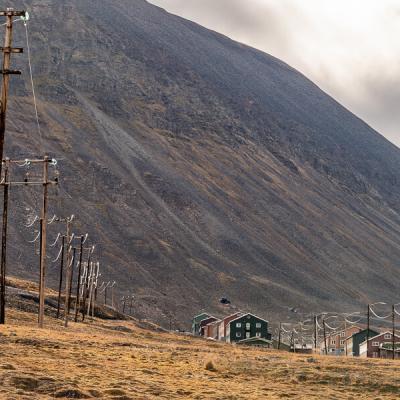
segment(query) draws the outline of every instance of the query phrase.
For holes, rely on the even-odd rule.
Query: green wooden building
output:
[[[369,330],[365,329],[358,332],[353,334],[353,335],[346,339],[346,355],[350,356],[359,357],[360,355],[360,344],[365,341],[366,341],[367,337],[367,333],[368,331]],[[370,329],[368,337],[372,338],[379,334],[379,332]]]
[[[227,326],[226,338],[227,342],[234,343],[247,339],[254,338],[262,338],[267,340],[271,340],[271,335],[268,331],[268,321],[249,313],[247,313],[229,322]]]
[[[200,335],[200,329],[201,323],[202,321],[211,317],[211,315],[207,313],[204,312],[200,314],[195,316],[192,320],[192,331],[193,335]]]

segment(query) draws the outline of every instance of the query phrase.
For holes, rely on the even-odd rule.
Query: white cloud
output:
[[[169,11],[187,18],[282,59],[302,72],[339,101],[365,120],[389,139],[400,145],[400,112],[396,112],[400,97],[400,89],[398,83],[400,79],[400,2],[396,0],[205,0],[149,0],[153,3],[165,8]]]

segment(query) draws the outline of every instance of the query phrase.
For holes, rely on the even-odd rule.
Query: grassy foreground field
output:
[[[396,399],[400,398],[400,362],[348,359],[343,358],[293,355],[270,350],[259,350],[228,345],[167,333],[146,330],[131,322],[97,320],[83,324],[73,324],[65,330],[61,323],[47,317],[47,326],[43,331],[36,328],[33,314],[16,311],[10,311],[9,324],[0,328],[0,399],[96,398],[115,399],[226,399]]]

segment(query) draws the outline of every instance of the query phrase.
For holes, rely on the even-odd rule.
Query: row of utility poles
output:
[[[312,328],[309,324],[307,331],[313,331],[309,338],[312,340],[314,351],[318,353],[318,347],[320,343],[318,331],[322,329],[322,336],[321,340],[323,344],[324,354],[328,356],[328,339],[332,333],[338,332],[342,330],[346,331],[348,328],[356,326],[364,317],[366,320],[366,332],[367,352],[369,351],[370,341],[371,313],[373,305],[386,305],[388,303],[380,302],[373,304],[368,304],[366,313],[363,318],[359,312],[346,315],[348,316],[357,316],[359,317],[358,321],[352,323],[345,318],[344,326],[343,324],[335,328],[330,327],[327,321],[332,318],[337,319],[341,316],[337,315],[332,315],[327,317],[322,314],[322,327],[318,322],[318,315],[314,315],[311,319],[307,320],[307,323],[312,322]],[[283,343],[282,338],[284,334],[288,335],[289,346],[296,352],[296,340],[295,335],[300,335],[303,341],[302,329],[305,324],[303,323],[296,324],[297,329],[293,328],[289,331],[283,328],[284,323],[280,323],[278,330],[278,341],[277,348],[280,349]],[[395,359],[396,349],[396,314],[400,315],[396,310],[396,306],[400,304],[391,305],[391,312],[389,315],[381,317],[377,316],[381,320],[391,320],[391,336],[392,358]],[[345,353],[347,356],[347,347],[345,344]],[[327,332],[328,328],[330,332]]]
[[[26,25],[27,17],[26,11],[16,11],[10,7],[5,11],[0,11],[0,17],[6,17],[4,47],[0,47],[3,57],[3,64],[0,73],[2,77],[0,108],[0,183],[3,188],[3,203],[0,272],[0,324],[5,324],[7,258],[7,243],[10,187],[42,186],[41,215],[31,225],[38,220],[40,225],[38,237],[33,241],[40,240],[39,281],[39,301],[38,324],[41,329],[44,325],[46,286],[47,234],[47,225],[54,223],[65,224],[65,231],[58,234],[54,247],[61,238],[61,247],[56,262],[60,257],[60,264],[58,285],[57,318],[61,317],[62,290],[64,285],[64,326],[67,327],[70,319],[71,307],[73,300],[73,284],[75,279],[76,286],[74,312],[74,322],[78,321],[80,311],[82,315],[82,321],[89,315],[95,316],[95,305],[99,289],[105,294],[104,304],[107,305],[107,291],[111,289],[111,306],[114,307],[114,290],[116,282],[103,282],[99,288],[100,266],[99,262],[93,260],[94,246],[84,246],[89,234],[75,235],[72,230],[74,216],[64,217],[54,217],[49,221],[48,217],[49,201],[49,188],[59,184],[57,161],[45,155],[41,158],[14,160],[4,157],[7,106],[9,90],[10,75],[20,75],[21,71],[11,70],[11,55],[23,53],[23,48],[12,48],[14,22],[22,19]],[[14,171],[18,168],[31,168],[35,168],[36,175],[32,177],[28,171],[23,179]],[[54,177],[50,174],[49,167],[55,167]],[[76,268],[76,276],[73,275]],[[63,281],[65,274],[65,284]]]

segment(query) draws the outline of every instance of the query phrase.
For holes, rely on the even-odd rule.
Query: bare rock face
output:
[[[117,279],[119,293],[135,293],[135,314],[164,322],[186,322],[191,314],[204,307],[219,312],[218,299],[225,295],[238,307],[250,309],[262,315],[285,313],[292,305],[304,310],[338,309],[356,307],[370,299],[391,301],[399,286],[398,261],[400,257],[399,179],[400,151],[294,69],[275,58],[210,31],[141,0],[18,0],[13,7],[27,7],[32,17],[29,27],[43,138],[36,133],[26,56],[14,56],[14,66],[23,68],[23,78],[13,77],[7,138],[7,156],[18,157],[46,152],[60,160],[61,182],[58,192],[52,191],[51,206],[57,214],[77,214],[75,232],[88,231],[97,245],[104,280]],[[12,190],[10,273],[36,278],[38,260],[27,240],[34,235],[22,225],[29,215],[39,211],[39,192],[29,188]],[[24,27],[16,25],[15,44],[24,46]],[[49,282],[54,284],[58,267],[49,260]],[[50,227],[53,238],[60,227]]]

